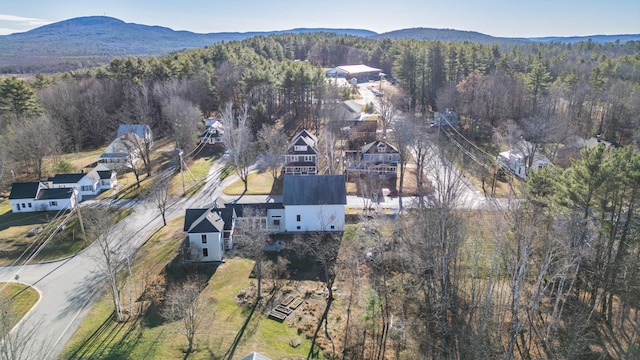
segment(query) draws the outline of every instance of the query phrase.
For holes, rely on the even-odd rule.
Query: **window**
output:
[[[81,191],[93,191],[93,190],[92,186],[88,185],[84,185],[82,186],[81,187]]]
[[[296,221],[299,222],[301,221],[301,215],[296,215]]]
[[[332,224],[330,227],[331,230],[334,230],[335,228],[334,224],[333,226]]]
[[[279,226],[280,224],[280,219],[274,219],[273,222],[274,226]]]
[[[304,157],[304,161],[307,162],[314,162],[315,160],[313,156],[309,155],[305,155]]]
[[[50,201],[50,206],[57,206],[57,204],[58,206],[57,201]]]
[[[307,146],[305,145],[295,145],[294,147],[294,151],[305,151],[307,150]]]
[[[206,234],[202,234],[201,236],[201,240],[203,244],[206,244],[207,242],[207,236]]]
[[[207,248],[203,248],[202,251],[203,257],[208,257],[208,250]]]
[[[302,228],[299,226],[297,226],[296,229],[299,230]]]
[[[32,204],[30,203],[28,203],[28,207],[31,208],[32,208]]]
[[[26,204],[24,203],[22,203],[22,208],[26,208]]]

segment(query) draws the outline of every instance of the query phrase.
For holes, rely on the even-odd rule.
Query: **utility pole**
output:
[[[183,195],[186,194],[185,183],[183,168],[183,152],[181,149],[177,149],[179,158],[180,166],[180,170],[182,181]]]
[[[77,193],[77,189],[73,188],[72,189],[73,193],[75,202],[76,211],[77,213],[80,226],[83,236],[86,236],[85,231],[79,205],[78,200]]]

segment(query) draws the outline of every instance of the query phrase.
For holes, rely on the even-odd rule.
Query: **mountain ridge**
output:
[[[0,36],[0,73],[25,73],[66,71],[105,63],[114,57],[162,55],[190,48],[202,48],[223,41],[243,40],[255,36],[264,36],[289,33],[308,33],[321,32],[378,39],[382,38],[428,40],[437,40],[447,42],[466,41],[482,43],[511,44],[538,42],[565,41],[569,42],[586,41],[590,38],[596,42],[615,41],[624,35],[621,41],[640,40],[640,34],[610,35],[599,35],[595,37],[578,37],[512,38],[496,37],[477,32],[448,29],[418,28],[396,30],[380,34],[373,31],[361,29],[301,28],[287,30],[240,32],[196,33],[184,30],[174,30],[163,26],[128,23],[116,18],[104,16],[87,16],[69,19],[46,25],[24,32]]]

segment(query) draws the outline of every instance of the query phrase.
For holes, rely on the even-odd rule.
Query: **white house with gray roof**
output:
[[[232,238],[235,216],[232,209],[225,211],[221,209],[213,208],[198,208],[196,209],[187,209],[185,214],[184,231],[187,233],[183,248],[185,259],[190,261],[211,262],[218,262],[223,260],[225,256],[225,250],[233,247]],[[225,247],[225,237],[227,237],[228,245]]]
[[[76,206],[77,202],[75,194],[76,190],[72,188],[68,188],[50,189],[40,182],[26,182],[22,183],[13,183],[9,198],[13,212],[57,211],[72,208]]]
[[[344,231],[345,222],[346,190],[344,175],[322,175],[302,177],[285,175],[283,187],[284,223],[286,232],[333,231]]]

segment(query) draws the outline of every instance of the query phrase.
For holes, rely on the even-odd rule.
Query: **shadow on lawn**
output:
[[[145,329],[160,326],[168,322],[162,316],[162,302],[154,301],[146,297],[146,291],[137,298],[136,302],[147,302],[147,306],[143,306],[143,312],[138,316],[124,322],[117,322],[113,311],[101,324],[67,359],[74,359],[88,358],[101,359],[118,359],[129,358],[131,353],[139,344]],[[180,256],[176,256],[163,270],[166,280],[164,291],[175,284],[179,284],[195,274],[209,280],[219,266],[216,264],[183,264]],[[95,294],[95,288],[82,296],[78,296],[78,300]],[[160,336],[152,343],[156,345],[161,340]],[[149,346],[148,352],[152,352],[154,346]],[[87,282],[97,283],[97,278]],[[77,304],[79,301],[71,302]]]

